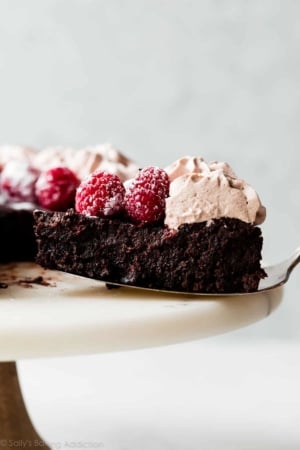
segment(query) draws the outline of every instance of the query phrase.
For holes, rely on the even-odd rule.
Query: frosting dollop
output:
[[[169,176],[170,182],[170,189],[169,196],[166,200],[165,224],[172,229],[177,229],[181,224],[208,221],[224,217],[235,218],[248,223],[260,224],[264,221],[266,214],[265,207],[262,205],[258,195],[254,189],[242,179],[238,178],[231,168],[227,163],[214,161],[207,164],[202,157],[191,157],[187,156],[176,161],[165,169]]]
[[[15,145],[1,145],[0,148],[0,172],[6,164],[6,163],[12,160],[20,160],[30,162],[34,157],[36,153],[36,150],[32,148],[23,146]]]
[[[96,170],[101,170],[118,175],[122,181],[132,178],[137,173],[138,169],[137,165],[109,143],[78,149],[63,147],[50,147],[36,153],[33,162],[34,166],[41,170],[47,170],[54,167],[65,166],[72,170],[82,180]]]

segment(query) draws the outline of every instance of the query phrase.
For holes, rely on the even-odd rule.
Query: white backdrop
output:
[[[274,262],[288,255],[300,242],[300,151],[300,1],[293,0],[0,0],[0,142],[5,143],[22,143],[40,147],[59,144],[79,146],[110,141],[142,165],[154,164],[163,166],[185,154],[201,155],[209,159],[227,160],[237,173],[257,189],[268,210],[267,220],[263,227],[266,259]],[[299,344],[300,328],[299,267],[288,285],[283,303],[271,317],[251,327],[211,340],[174,347],[120,355],[86,357],[56,361],[27,362],[20,365],[23,384],[30,409],[43,433],[51,442],[76,439],[99,440],[107,450],[168,449],[295,449],[300,447],[299,420],[299,376]],[[113,395],[121,377],[121,388]],[[248,343],[244,340],[254,337],[259,339]]]

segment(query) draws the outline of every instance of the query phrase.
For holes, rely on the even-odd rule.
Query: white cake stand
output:
[[[198,339],[226,332],[246,326],[266,317],[280,304],[283,291],[279,288],[265,292],[238,296],[210,297],[181,294],[160,294],[131,288],[107,289],[104,283],[54,271],[47,271],[32,263],[20,263],[0,266],[0,281],[4,287],[0,292],[0,362],[0,442],[7,443],[7,448],[11,448],[13,442],[33,442],[35,447],[47,448],[34,429],[26,411],[19,385],[15,363],[18,359],[118,351],[165,345]]]

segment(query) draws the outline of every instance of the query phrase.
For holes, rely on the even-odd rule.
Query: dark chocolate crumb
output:
[[[27,285],[35,284],[45,286],[51,286],[51,284],[45,280],[44,279],[42,276],[38,276],[34,278],[29,278],[18,280],[18,284],[24,285],[28,284]]]

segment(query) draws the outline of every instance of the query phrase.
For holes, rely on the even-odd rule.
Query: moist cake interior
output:
[[[209,225],[205,222],[181,225],[178,230],[169,230],[163,223],[135,225],[122,218],[109,219],[85,216],[70,210],[65,213],[38,211],[34,212],[38,251],[37,262],[46,268],[60,270],[100,280],[168,290],[214,293],[215,292],[251,292],[257,289],[259,280],[266,275],[260,266],[262,239],[260,228],[237,219],[225,218],[212,221]]]

